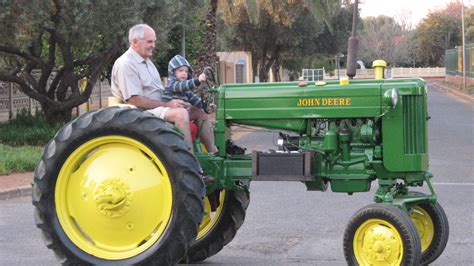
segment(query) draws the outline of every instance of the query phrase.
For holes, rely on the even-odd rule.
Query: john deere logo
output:
[[[298,107],[303,106],[350,106],[351,104],[351,98],[307,98],[303,99],[298,99],[297,105]]]

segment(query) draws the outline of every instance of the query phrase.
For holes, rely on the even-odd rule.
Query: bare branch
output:
[[[50,33],[49,43],[48,60],[48,64],[52,65],[56,64],[55,63],[56,54],[55,56],[56,47],[56,42],[55,35],[54,35]]]
[[[32,70],[37,67],[37,64],[35,62],[31,62],[31,60],[23,69],[22,71],[27,73],[31,73]]]
[[[24,81],[21,77],[0,73],[0,80],[1,80],[18,84],[20,86],[20,90],[28,96],[42,103],[46,103],[47,102],[50,104],[54,104],[54,102],[49,100],[48,98],[32,89],[28,83]]]
[[[61,69],[57,71],[55,76],[52,82],[49,87],[49,89],[47,93],[47,97],[51,99],[54,99],[54,96],[57,89],[57,87],[64,74],[65,69],[63,68],[61,68]]]
[[[37,90],[38,86],[38,84],[34,77],[28,72],[20,72],[20,77],[23,76],[27,83],[29,83],[33,88],[33,89]]]
[[[20,65],[19,62],[16,62],[16,66],[15,69],[12,70],[9,75],[14,76],[16,76],[22,69],[21,63]]]
[[[104,69],[110,62],[113,58],[114,54],[116,53],[119,46],[119,42],[107,51],[103,53],[101,57],[98,57],[100,63],[96,65],[90,70],[86,71],[91,74],[90,75],[89,81],[84,91],[80,95],[80,97],[72,98],[63,104],[64,108],[72,108],[87,101],[91,94],[94,86],[97,80],[99,79],[100,75]],[[75,85],[77,86],[77,80],[82,76],[77,76]]]
[[[47,65],[40,59],[42,58],[39,58],[30,54],[23,52],[18,49],[10,47],[2,46],[0,44],[0,52],[3,52],[9,54],[15,55],[23,58],[26,60],[31,61],[43,67],[43,66]]]

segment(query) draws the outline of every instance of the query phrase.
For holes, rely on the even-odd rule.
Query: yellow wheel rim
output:
[[[211,207],[209,199],[206,195],[204,202],[205,214],[200,225],[199,231],[196,240],[198,240],[202,238],[206,235],[212,230],[219,220],[221,216],[223,209],[225,197],[225,190],[221,190],[219,196],[219,203],[220,203],[217,209],[213,212],[211,211]]]
[[[403,258],[403,243],[397,229],[390,223],[384,220],[378,219],[369,219],[359,226],[355,233],[353,245],[355,257],[360,265],[400,265]]]
[[[170,219],[172,210],[172,188],[168,174],[162,162],[150,149],[143,144],[131,138],[120,136],[107,136],[93,139],[79,146],[66,160],[59,173],[55,189],[55,202],[57,215],[62,228],[70,240],[83,251],[99,258],[111,260],[125,259],[138,255],[149,248],[160,239]]]
[[[422,252],[424,252],[431,244],[433,240],[434,234],[434,224],[429,214],[422,208],[418,206],[415,206],[410,213],[410,217],[416,227],[421,240]]]

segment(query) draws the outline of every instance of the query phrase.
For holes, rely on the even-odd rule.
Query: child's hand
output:
[[[212,104],[209,104],[208,109],[209,107],[210,113],[211,113],[215,112],[216,108],[216,105],[214,103],[210,103]]]
[[[199,81],[202,82],[206,81],[207,80],[207,76],[203,73],[201,73],[198,78]]]

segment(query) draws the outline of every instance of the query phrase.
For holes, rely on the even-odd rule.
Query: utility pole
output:
[[[186,57],[185,47],[186,43],[185,39],[186,33],[186,18],[184,15],[183,17],[181,29],[182,30],[181,41],[181,51],[180,53],[185,59]]]
[[[464,7],[463,0],[461,2],[462,5],[461,8],[462,15],[461,13],[462,23],[462,57],[463,83],[463,89],[466,90],[466,56],[465,37],[465,32],[464,13]]]

